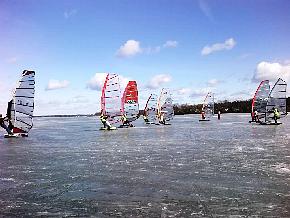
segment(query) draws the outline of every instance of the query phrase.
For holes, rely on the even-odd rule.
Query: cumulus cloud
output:
[[[119,57],[125,58],[127,57],[131,57],[136,55],[140,53],[142,53],[142,48],[140,46],[140,42],[135,40],[128,40],[125,44],[120,47],[116,54]]]
[[[107,73],[96,73],[90,80],[87,84],[87,86],[89,89],[96,90],[100,91],[102,89]]]
[[[73,16],[77,13],[77,10],[76,9],[72,9],[72,10],[65,11],[64,14],[64,18],[67,19],[68,19]]]
[[[178,42],[176,41],[169,40],[167,41],[163,44],[164,49],[165,48],[174,48],[178,46]]]
[[[208,55],[214,52],[224,50],[231,50],[236,45],[236,41],[232,38],[227,39],[224,43],[217,43],[212,45],[208,45],[203,48],[201,52],[201,55]]]
[[[214,79],[212,79],[208,81],[207,84],[209,87],[213,87],[218,85],[224,82],[225,81]]]
[[[90,80],[87,84],[87,87],[90,89],[94,90],[101,91],[107,75],[107,73],[96,73]],[[127,84],[130,79],[121,75],[117,75],[119,76],[119,80],[121,89],[123,89],[125,88]]]
[[[268,79],[269,80],[273,82],[277,80],[279,78],[281,78],[286,81],[290,81],[290,63],[288,64],[284,64],[267,62],[263,61],[264,62],[260,62],[257,66],[252,79],[253,82],[259,82],[262,80]]]
[[[151,54],[158,53],[163,49],[170,48],[174,48],[178,46],[178,42],[177,41],[169,40],[167,41],[162,45],[155,46],[141,47],[141,43],[139,41],[133,40],[129,40],[117,50],[116,55],[117,57],[124,58],[132,57],[138,54]]]
[[[166,74],[161,74],[157,75],[154,75],[156,76],[152,77],[148,84],[146,86],[147,88],[152,89],[156,89],[160,88],[163,84],[170,82],[172,79],[172,77],[170,75]]]
[[[45,90],[53,90],[65,88],[69,86],[69,81],[65,80],[61,81],[57,80],[49,80],[48,84]]]

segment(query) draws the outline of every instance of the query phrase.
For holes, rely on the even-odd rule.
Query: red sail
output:
[[[109,80],[109,74],[107,74],[102,90],[101,103],[101,114],[105,115],[106,114],[105,107],[105,94],[108,78]]]
[[[138,90],[136,81],[129,81],[123,94],[122,101],[122,111],[126,116],[129,121],[133,121],[137,119],[139,112],[138,94]]]

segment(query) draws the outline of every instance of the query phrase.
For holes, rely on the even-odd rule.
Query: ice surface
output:
[[[290,149],[289,136],[290,118],[286,117],[281,126],[262,126],[248,123],[250,116],[234,114],[223,114],[219,122],[215,116],[210,122],[198,122],[200,115],[176,116],[171,126],[144,125],[141,120],[134,123],[138,128],[119,129],[115,131],[99,131],[99,119],[95,117],[61,118],[36,118],[28,138],[15,138],[5,139],[0,136],[0,216],[51,216],[144,217],[290,217]]]

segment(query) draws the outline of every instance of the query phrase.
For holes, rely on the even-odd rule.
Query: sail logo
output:
[[[127,100],[127,103],[130,104],[135,104],[137,102],[134,100]]]

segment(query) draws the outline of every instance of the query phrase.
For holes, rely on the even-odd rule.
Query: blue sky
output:
[[[141,109],[150,93],[159,93],[162,87],[170,87],[175,103],[201,103],[207,91],[214,91],[218,100],[248,99],[254,92],[260,79],[269,79],[274,81],[278,76],[290,81],[290,2],[286,0],[260,0],[250,1],[238,0],[234,1],[228,0],[110,0],[103,1],[91,0],[1,0],[0,5],[0,75],[2,79],[0,83],[0,113],[5,113],[7,100],[11,97],[11,93],[22,71],[26,69],[36,70],[36,86],[35,115],[57,114],[95,113],[100,107],[100,94],[99,85],[104,72],[119,73],[124,83],[129,79],[137,80],[140,90]]]

